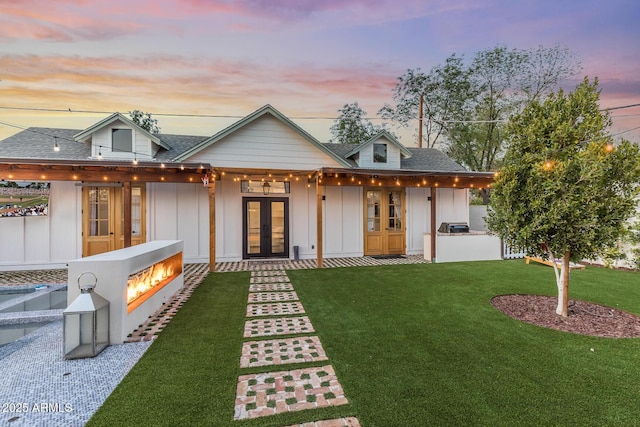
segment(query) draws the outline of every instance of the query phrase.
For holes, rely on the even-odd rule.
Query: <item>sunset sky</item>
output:
[[[76,0],[0,0],[0,121],[22,127],[39,126],[84,129],[112,112],[138,109],[156,114],[163,133],[210,135],[267,103],[272,105],[322,141],[326,141],[338,108],[357,100],[371,119],[385,103],[390,103],[396,79],[408,69],[421,68],[425,73],[454,53],[472,57],[474,53],[501,45],[521,49],[565,45],[580,58],[583,68],[581,76],[562,85],[569,90],[584,76],[599,77],[602,91],[602,108],[640,104],[640,0],[271,0],[116,0],[104,1]],[[640,126],[640,107],[614,110],[614,134]],[[228,117],[182,118],[158,115],[171,113],[212,115]],[[95,110],[103,113],[46,112],[17,109]],[[0,124],[0,140],[21,129]],[[639,129],[621,135],[640,143]],[[414,141],[403,135],[402,143],[410,147]]]

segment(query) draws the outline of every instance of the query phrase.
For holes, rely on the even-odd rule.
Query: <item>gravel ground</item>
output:
[[[83,426],[149,347],[152,341],[109,346],[94,358],[71,360],[64,360],[62,345],[62,320],[57,320],[14,342],[0,347],[0,364],[2,371],[0,378],[0,424],[11,426],[47,427],[60,426]]]

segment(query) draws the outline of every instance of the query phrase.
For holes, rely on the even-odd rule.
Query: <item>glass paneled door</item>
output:
[[[83,253],[84,257],[122,248],[124,247],[124,214],[123,191],[121,187],[93,186],[84,186],[83,191],[83,207],[82,211],[83,223]],[[143,183],[131,187],[131,213],[132,227],[131,244],[135,245],[146,242],[145,207],[145,187]]]
[[[364,248],[365,255],[396,255],[405,253],[405,225],[404,190],[385,188],[378,189],[365,189],[364,193],[365,219],[365,239]]]
[[[289,198],[268,198],[243,198],[243,258],[268,258],[289,257],[289,252],[288,199]]]

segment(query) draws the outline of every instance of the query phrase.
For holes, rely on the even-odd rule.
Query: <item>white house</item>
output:
[[[323,257],[356,257],[370,255],[436,254],[436,228],[443,222],[469,222],[468,188],[490,186],[493,174],[469,172],[436,149],[406,148],[385,131],[358,145],[321,143],[269,104],[210,137],[151,134],[117,112],[85,130],[30,128],[0,142],[0,180],[51,182],[48,216],[0,217],[0,270],[63,267],[70,260],[152,240],[184,240],[184,262],[208,262],[213,269],[216,261],[283,258],[317,259],[320,267]],[[425,232],[433,236],[425,249]]]

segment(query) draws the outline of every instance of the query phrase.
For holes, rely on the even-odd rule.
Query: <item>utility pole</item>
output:
[[[422,144],[423,138],[422,140],[423,122],[423,96],[424,95],[420,94],[419,101],[419,118],[418,139],[418,148],[422,148]]]

